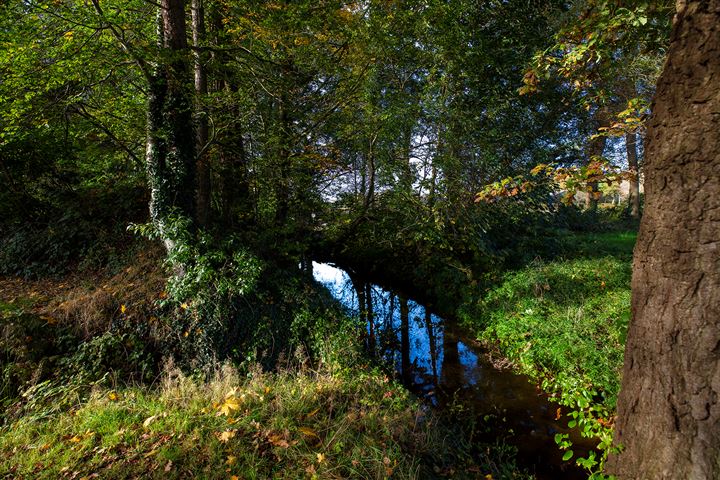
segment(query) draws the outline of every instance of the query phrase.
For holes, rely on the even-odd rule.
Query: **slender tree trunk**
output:
[[[412,127],[408,126],[403,133],[401,141],[402,141],[401,150],[401,165],[400,184],[402,189],[409,193],[412,189],[414,179],[411,160],[412,148]]]
[[[168,250],[173,250],[175,239],[170,237],[167,227],[170,214],[177,213],[191,220],[195,220],[194,196],[195,180],[195,159],[194,136],[192,125],[192,100],[186,31],[184,2],[180,0],[161,0],[158,16],[158,42],[163,53],[159,62],[155,65],[149,81],[146,156],[148,179],[151,190],[150,212],[152,220],[158,229]]]
[[[275,218],[276,225],[284,225],[287,221],[290,211],[291,191],[291,184],[290,173],[291,167],[290,134],[292,127],[292,123],[289,110],[290,106],[287,92],[282,92],[278,104],[278,155],[279,177],[276,187],[277,207]],[[290,82],[291,69],[290,65],[284,65],[282,68],[282,77]]]
[[[433,383],[436,387],[438,383],[437,366],[437,350],[435,334],[435,330],[434,326],[432,322],[432,316],[429,310],[425,309],[425,321],[427,333],[428,335],[432,374],[433,378]]]
[[[371,283],[366,283],[365,286],[366,291],[365,296],[365,300],[367,303],[366,309],[367,315],[367,319],[369,331],[369,352],[373,355],[375,354],[377,342],[376,333],[373,304],[372,287]]]
[[[204,0],[192,0],[192,26],[193,44],[195,48],[194,55],[194,79],[196,98],[196,150],[199,154],[196,163],[197,178],[196,203],[197,219],[199,226],[207,226],[210,216],[211,184],[209,159],[207,154],[202,151],[209,139],[207,112],[202,111],[202,102],[208,91],[206,69],[206,64],[208,60],[208,55],[200,50],[206,39]]]
[[[376,173],[375,160],[375,143],[377,139],[377,134],[375,134],[370,140],[368,148],[367,161],[367,176],[368,180],[367,191],[365,192],[364,205],[364,209],[366,212],[373,202],[375,191],[375,177]]]
[[[401,323],[400,327],[401,359],[401,370],[403,381],[407,384],[411,383],[412,377],[411,373],[410,352],[409,323],[409,310],[408,301],[406,298],[400,297],[400,313]]]
[[[590,140],[587,146],[587,160],[588,164],[592,163],[595,159],[603,154],[607,140],[606,136],[601,136]],[[585,208],[589,211],[596,211],[600,194],[599,186],[597,180],[588,180],[586,191],[587,196]],[[596,129],[608,126],[607,112],[601,108],[596,114]]]
[[[668,58],[659,81],[646,136],[645,177],[646,202],[634,258],[632,286],[632,318],[627,339],[622,386],[618,401],[618,419],[615,431],[615,443],[624,447],[620,454],[610,459],[608,470],[622,479],[720,479],[720,0],[678,1]]]
[[[632,218],[639,218],[640,212],[639,170],[636,141],[637,135],[634,131],[626,134],[626,147],[628,163],[628,166],[632,176],[629,182],[629,196],[628,201],[630,205],[630,214]]]
[[[459,388],[462,384],[461,374],[458,367],[460,363],[458,342],[456,337],[449,329],[446,323],[443,333],[443,358],[441,370],[441,377],[440,382],[444,389],[449,393],[453,392]]]

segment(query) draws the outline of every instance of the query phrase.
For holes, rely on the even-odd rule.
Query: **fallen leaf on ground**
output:
[[[226,430],[226,431],[216,434],[218,438],[221,442],[226,443],[236,435],[236,431],[234,430]]]

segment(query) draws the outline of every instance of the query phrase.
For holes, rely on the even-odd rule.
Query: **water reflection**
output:
[[[549,403],[547,399],[526,377],[495,368],[477,346],[465,340],[462,334],[452,322],[446,322],[414,301],[395,294],[360,279],[353,279],[344,271],[327,264],[313,263],[313,273],[351,313],[360,317],[366,326],[365,335],[366,347],[370,354],[390,362],[408,387],[437,406],[460,402],[477,418],[492,418],[495,423],[493,429],[505,432],[507,441],[518,447],[520,457],[535,470],[536,478],[586,478],[562,459],[562,453],[555,445],[553,437],[556,433],[568,433],[573,441],[575,452],[583,454],[593,447],[592,443],[566,428],[568,419],[558,414],[557,405]]]
[[[366,347],[371,354],[385,359],[393,364],[405,383],[437,405],[439,391],[453,392],[459,389],[476,387],[481,383],[483,376],[478,354],[472,348],[461,341],[451,327],[445,325],[439,317],[412,300],[394,294],[371,284],[352,279],[346,272],[326,264],[313,263],[314,277],[326,286],[339,301],[354,314],[360,316],[366,325]]]

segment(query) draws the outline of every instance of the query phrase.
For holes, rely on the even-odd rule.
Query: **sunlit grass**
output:
[[[71,411],[46,419],[24,416],[0,430],[0,471],[9,472],[13,478],[101,478],[260,478],[427,478],[446,471],[457,472],[460,478],[481,473],[499,478],[528,478],[514,472],[511,464],[485,454],[471,460],[458,449],[458,442],[436,417],[420,406],[403,388],[376,371],[360,369],[338,374],[298,369],[271,374],[258,371],[241,378],[233,368],[223,367],[208,381],[192,379],[173,369],[166,372],[162,384],[152,388],[96,389],[88,400]]]
[[[624,345],[630,311],[631,257],[635,239],[635,233],[607,233],[601,234],[573,235],[573,250],[568,252],[566,259],[557,259],[546,262],[539,259],[523,269],[506,273],[495,285],[482,295],[478,303],[465,309],[463,315],[465,323],[476,332],[479,338],[494,346],[523,370],[534,375],[561,378],[599,390],[602,395],[602,403],[614,409],[621,375]]]

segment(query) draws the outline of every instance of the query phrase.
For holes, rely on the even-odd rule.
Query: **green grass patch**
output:
[[[522,269],[508,272],[496,280],[493,286],[482,293],[474,305],[466,304],[461,315],[465,325],[471,328],[479,338],[498,347],[503,355],[514,361],[520,368],[536,377],[551,377],[586,388],[592,387],[602,396],[601,403],[610,409],[614,408],[619,386],[625,338],[630,314],[630,289],[632,252],[636,236],[634,231],[590,234],[567,234],[563,241],[567,246],[567,257],[548,261],[538,259]]]
[[[489,291],[479,304],[473,324],[480,339],[496,345],[504,355],[535,376],[550,376],[576,380],[581,384],[596,387],[603,396],[603,403],[613,408],[618,390],[630,304],[630,284],[631,267],[627,261],[611,257],[591,259],[579,259],[546,263],[538,261],[522,270],[507,274],[499,285]]]
[[[561,405],[565,406],[573,419],[570,426],[579,426],[586,436],[599,438],[602,450],[608,450],[612,432],[608,427],[614,414],[622,373],[624,346],[630,315],[632,256],[636,235],[632,231],[588,234],[566,234],[562,240],[567,246],[565,257],[546,261],[538,259],[521,269],[507,272],[482,293],[475,292],[476,302],[467,302],[460,310],[460,318],[479,338],[513,362],[518,369],[536,379]],[[593,458],[585,463],[592,472],[597,464]],[[564,448],[571,447],[562,438],[557,441]]]
[[[332,373],[298,369],[271,374],[255,371],[242,378],[230,366],[218,370],[211,381],[194,380],[173,369],[165,373],[162,385],[152,388],[96,389],[88,400],[61,414],[41,419],[25,416],[0,430],[0,471],[9,472],[12,478],[136,478],[206,478],[210,479],[255,478],[430,478],[454,473],[457,479],[489,475],[493,478],[528,478],[516,472],[503,447],[483,447],[481,455],[458,443],[460,437],[414,400],[404,389],[377,371],[360,368]]]

